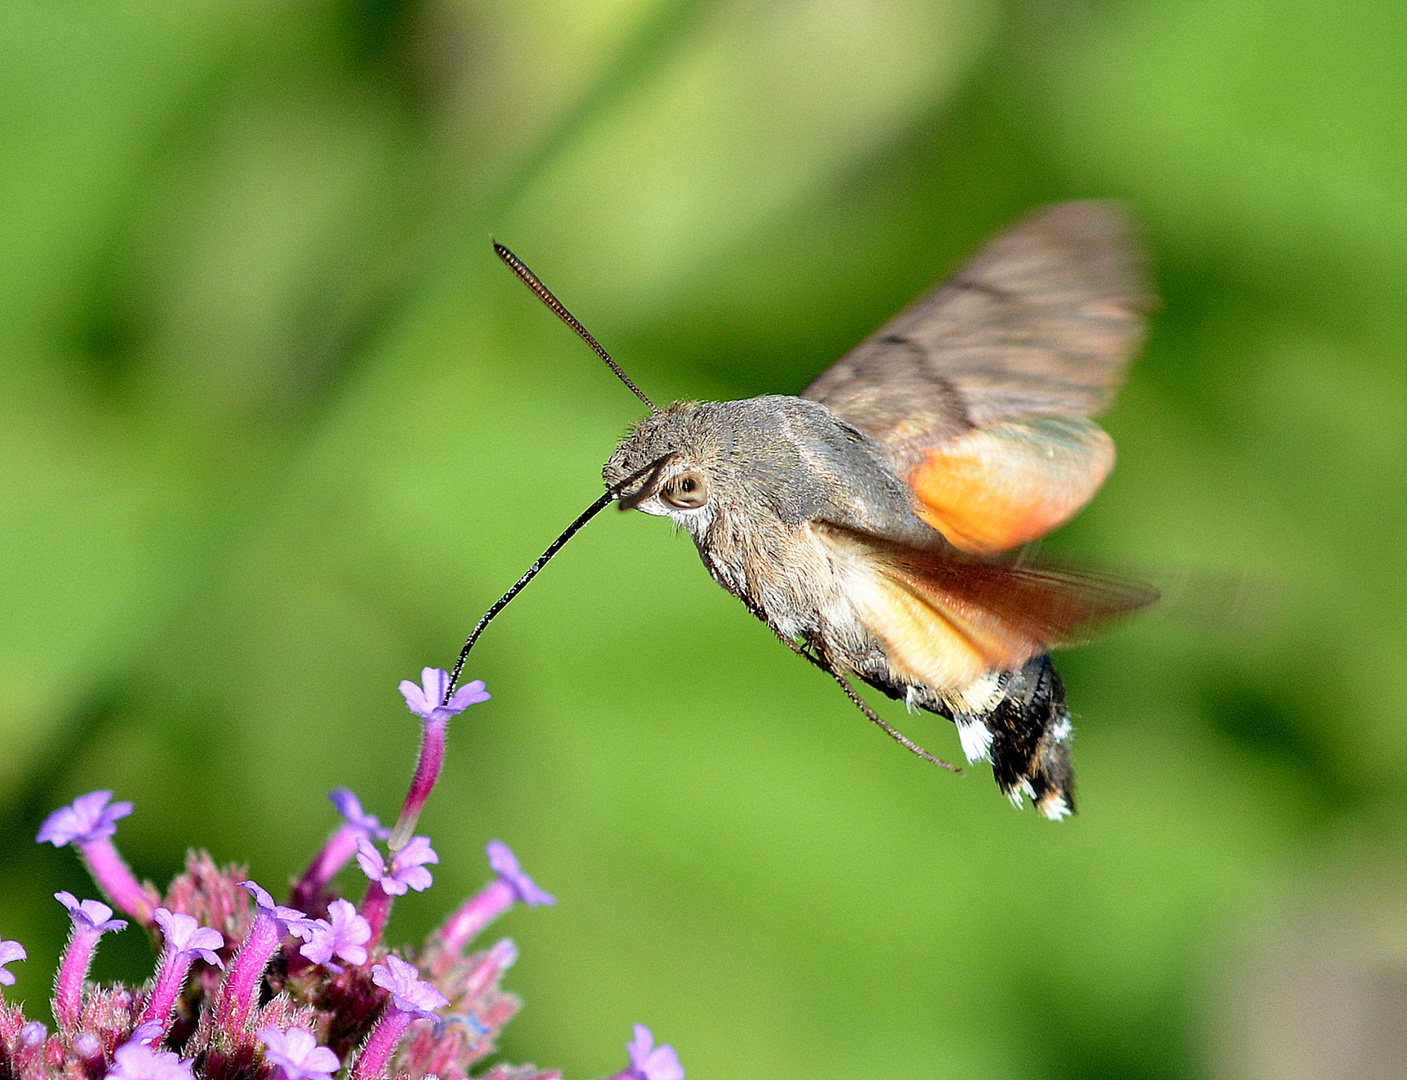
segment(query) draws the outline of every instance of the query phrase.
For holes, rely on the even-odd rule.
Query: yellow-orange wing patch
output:
[[[1112,439],[1093,421],[1068,418],[1043,418],[970,430],[929,450],[906,477],[918,500],[917,513],[961,550],[979,554],[995,554],[1039,538],[1070,519],[1090,500],[1112,470],[1116,456]]]
[[[1136,226],[1116,204],[1085,200],[1040,209],[996,237],[940,288],[922,297],[818,376],[803,392],[876,441],[894,470],[914,488],[920,515],[962,550],[983,555],[1009,550],[1046,533],[1070,518],[1090,499],[1111,470],[1115,456],[1110,438],[1089,419],[1107,409],[1145,332],[1144,314],[1153,304]]]
[[[882,643],[895,673],[938,690],[961,690],[986,671],[1015,669],[1033,657],[1087,633],[1093,625],[1151,604],[1159,597],[1156,588],[1110,574],[1066,567],[998,562],[949,551],[921,550],[843,528],[816,523],[813,527],[831,555],[836,571],[846,578],[846,593],[863,625]]]

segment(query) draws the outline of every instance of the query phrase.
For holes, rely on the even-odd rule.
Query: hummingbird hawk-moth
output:
[[[1066,522],[1090,500],[1114,467],[1114,443],[1092,419],[1109,406],[1142,339],[1151,298],[1141,250],[1125,212],[1113,204],[1088,200],[1043,208],[998,235],[944,284],[926,294],[821,374],[798,395],[654,406],[534,275],[505,248],[495,245],[503,259],[593,346],[650,408],[603,466],[608,491],[481,622],[465,651],[485,624],[588,517],[608,502],[672,520],[690,534],[710,575],[795,650],[832,675],[870,718],[919,755],[946,765],[895,731],[855,694],[850,679],[955,722],[966,758],[990,761],[1000,789],[1018,806],[1027,796],[1047,818],[1062,818],[1075,807],[1065,692],[1048,653],[1099,622],[1154,602],[1156,589],[1115,576],[1021,556],[1021,548]]]

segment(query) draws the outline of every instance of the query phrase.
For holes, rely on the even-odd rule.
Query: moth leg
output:
[[[875,712],[857,693],[846,678],[831,665],[829,661],[819,649],[814,653],[767,623],[780,640],[794,652],[825,672],[834,679],[854,705],[861,711],[863,715],[906,749],[922,759],[951,772],[961,774],[962,769],[929,752],[896,729]],[[811,649],[817,647],[811,642]]]

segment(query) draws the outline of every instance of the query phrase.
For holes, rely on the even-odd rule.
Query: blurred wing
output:
[[[846,583],[846,591],[866,627],[883,644],[892,667],[914,680],[939,689],[961,688],[986,671],[1014,669],[1057,646],[1084,638],[1101,624],[1154,603],[1159,593],[1150,585],[1109,574],[1063,566],[992,561],[944,550],[921,550],[837,526],[817,522],[811,524]]]
[[[1103,483],[1114,463],[1113,440],[1088,418],[1107,409],[1144,335],[1144,313],[1152,303],[1131,221],[1116,205],[1102,202],[1071,202],[1041,210],[1001,234],[945,284],[919,300],[829,368],[802,392],[878,441],[918,497],[920,515],[962,549],[983,554],[1006,550],[1043,535],[1074,515]]]

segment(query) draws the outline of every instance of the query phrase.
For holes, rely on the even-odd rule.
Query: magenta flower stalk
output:
[[[610,1080],[684,1080],[685,1074],[674,1048],[667,1044],[654,1048],[651,1030],[644,1025],[636,1024],[633,1029],[634,1038],[627,1048],[631,1063],[630,1068],[608,1079]]]
[[[331,1049],[319,1045],[313,1033],[305,1028],[294,1026],[285,1031],[272,1026],[258,1032],[258,1038],[266,1045],[265,1061],[278,1068],[274,1076],[281,1080],[331,1080],[331,1074],[340,1069],[340,1060]]]
[[[57,848],[72,843],[78,849],[94,880],[116,908],[147,927],[151,926],[156,900],[151,891],[140,885],[110,839],[116,832],[116,821],[132,812],[131,802],[111,803],[111,791],[96,791],[79,797],[69,806],[56,810],[43,822],[36,838],[39,843],[50,842]]]
[[[361,913],[371,928],[373,944],[378,939],[390,912],[392,897],[406,894],[407,890],[424,891],[433,883],[433,877],[424,864],[437,864],[439,859],[426,836],[416,836],[395,853],[389,866],[374,846],[363,838],[358,841],[357,862],[372,883],[361,905]]]
[[[21,942],[10,940],[0,940],[0,985],[11,986],[16,983],[16,976],[12,973],[5,969],[7,964],[27,959],[27,953]]]
[[[112,919],[113,911],[108,905],[96,900],[79,901],[73,894],[62,891],[54,895],[68,910],[72,919],[72,932],[56,978],[54,1006],[55,1016],[61,1027],[70,1031],[78,1024],[82,1009],[82,990],[97,943],[104,933],[125,929],[127,921]]]
[[[433,1037],[439,1032],[432,1032],[432,1039],[429,1051],[424,1057],[423,1063],[416,1058],[415,1051],[420,1048],[418,1039],[412,1050],[411,1056],[419,1072],[423,1067],[423,1075],[439,1076],[449,1071],[460,1048],[456,1039],[449,1037]],[[471,1012],[466,1015],[452,1015],[446,1019],[446,1032],[452,1031],[458,1026],[464,1033],[464,1039],[471,1052],[477,1050],[494,1028]]]
[[[356,854],[358,839],[365,838],[386,840],[390,835],[390,830],[382,827],[377,817],[365,813],[356,795],[348,788],[338,787],[329,794],[330,800],[344,819],[309,866],[293,890],[290,900],[293,907],[311,911],[321,910],[320,900],[326,887],[342,868]]]
[[[446,1008],[450,1002],[433,984],[419,979],[419,971],[415,966],[393,955],[387,955],[386,965],[375,965],[372,969],[374,983],[389,992],[390,998],[380,1019],[367,1040],[353,1068],[350,1080],[378,1080],[388,1075],[387,1066],[411,1022],[419,1018],[439,1020],[435,1010]]]
[[[290,924],[301,924],[304,920],[303,912],[275,904],[268,893],[251,880],[239,883],[255,898],[256,910],[254,922],[233,960],[224,984],[222,998],[218,1006],[221,1028],[232,1037],[242,1033],[257,1002],[259,989],[265,969],[283,940],[290,932]]]
[[[214,951],[224,947],[224,936],[216,929],[201,927],[194,917],[181,913],[174,913],[163,907],[155,909],[154,918],[163,933],[165,944],[151,995],[142,1015],[143,1023],[154,1022],[158,1024],[157,1034],[163,1038],[169,1025],[172,1010],[183,987],[191,965],[198,958],[215,967],[224,968],[223,962]]]
[[[499,876],[478,894],[467,901],[448,919],[439,933],[444,953],[437,961],[437,965],[447,967],[484,928],[519,901],[531,906],[555,904],[555,897],[540,888],[523,872],[515,855],[507,845],[497,840],[491,840],[486,847],[490,866]]]
[[[470,972],[465,980],[462,997],[471,1000],[478,998],[500,979],[504,972],[515,963],[518,957],[517,947],[511,939],[505,938],[494,944],[482,957]]]
[[[417,766],[401,812],[388,843],[388,849],[398,851],[410,840],[422,810],[437,780],[442,765],[448,720],[470,706],[491,699],[482,680],[476,680],[459,687],[452,696],[448,696],[449,676],[443,669],[427,667],[422,670],[422,686],[405,679],[399,686],[410,710],[423,718],[422,742]]]

